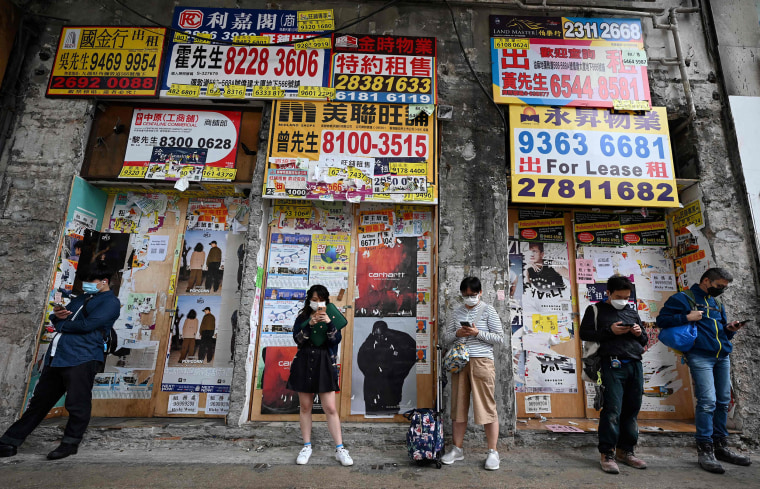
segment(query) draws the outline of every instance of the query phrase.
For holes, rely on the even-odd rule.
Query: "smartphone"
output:
[[[621,326],[626,327],[633,327],[636,325],[633,323],[624,323],[622,324],[621,325]]]
[[[754,322],[754,319],[747,319],[739,321],[739,325],[740,323],[742,326],[750,322]]]
[[[326,303],[322,302],[320,302],[317,309],[318,312],[325,312],[326,310]]]
[[[471,327],[470,322],[460,321],[460,326],[465,327]]]
[[[49,302],[54,308],[57,307],[65,308],[64,304],[60,303],[62,302],[51,301]]]

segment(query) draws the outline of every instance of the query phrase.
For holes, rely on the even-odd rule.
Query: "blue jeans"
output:
[[[696,426],[696,439],[698,443],[706,442],[711,443],[715,440],[723,439],[728,437],[726,425],[730,399],[730,361],[728,356],[721,358],[696,352],[686,352],[686,358],[694,383],[696,402],[695,422]]]
[[[643,387],[643,369],[641,361],[633,360],[622,364],[620,368],[612,368],[608,358],[602,358],[602,380],[604,391],[603,395],[604,399],[598,429],[598,449],[600,453],[607,453],[616,448],[626,451],[633,451],[638,439],[638,430],[637,417],[642,403]]]

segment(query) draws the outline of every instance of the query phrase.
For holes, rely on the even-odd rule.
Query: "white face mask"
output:
[[[478,304],[480,300],[479,296],[480,295],[476,296],[463,297],[464,304],[471,307],[476,305]]]
[[[627,305],[628,304],[628,300],[622,299],[612,299],[610,300],[611,304],[615,309],[620,310],[624,309]]]
[[[310,301],[310,307],[315,311],[319,308],[321,307],[324,308],[326,307],[326,302]]]

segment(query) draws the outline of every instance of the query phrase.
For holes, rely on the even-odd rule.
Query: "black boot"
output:
[[[742,455],[728,448],[727,443],[727,439],[723,438],[724,439],[715,439],[713,445],[715,458],[722,461],[741,466],[749,466],[751,463],[750,457]]]
[[[51,452],[47,454],[47,459],[52,460],[56,460],[68,457],[68,456],[76,454],[78,451],[78,445],[74,444],[65,443],[61,443],[58,448]]]
[[[0,457],[8,457],[15,456],[17,453],[17,447],[14,446],[9,444],[4,443],[0,443]]]
[[[712,443],[706,442],[697,442],[698,456],[698,462],[701,468],[709,472],[719,474],[723,474],[725,471],[721,464],[715,459]]]

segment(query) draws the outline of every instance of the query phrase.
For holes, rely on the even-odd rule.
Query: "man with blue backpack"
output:
[[[658,328],[680,327],[691,323],[695,324],[697,332],[693,347],[683,352],[694,382],[696,402],[695,424],[699,466],[706,471],[721,474],[726,472],[718,460],[744,466],[750,465],[751,459],[728,448],[727,443],[728,433],[726,425],[731,396],[730,365],[729,355],[733,348],[731,340],[737,332],[747,321],[728,322],[724,306],[718,298],[727,288],[734,278],[729,272],[721,268],[712,268],[703,273],[698,284],[694,284],[690,289],[671,296],[666,302],[656,320]]]

